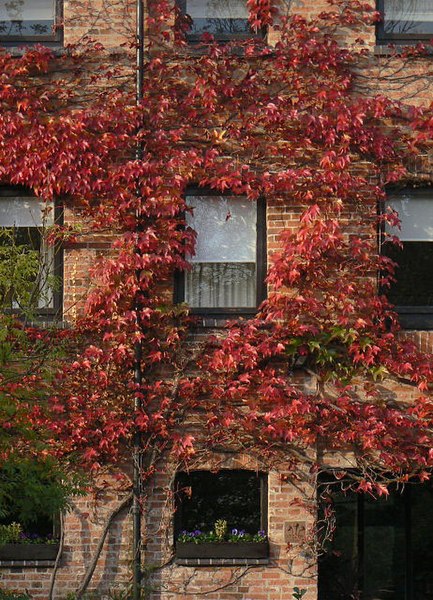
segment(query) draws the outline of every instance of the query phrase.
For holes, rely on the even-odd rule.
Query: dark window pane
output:
[[[377,499],[365,498],[363,503],[364,537],[362,583],[365,599],[382,599],[405,600],[406,550],[405,525],[406,527],[404,497],[396,491],[390,497]]]
[[[319,559],[319,600],[431,600],[433,596],[433,485],[429,482],[424,484],[411,484],[402,489],[391,488],[389,498],[374,499],[368,496],[351,493],[345,495],[337,491],[331,491],[336,520],[336,530],[333,539],[327,542],[326,554]]]
[[[383,246],[384,253],[398,263],[398,268],[396,270],[396,281],[387,293],[389,300],[393,303],[399,306],[433,306],[433,242],[403,242],[403,250],[388,243]]]
[[[222,519],[227,521],[229,530],[235,528],[244,530],[248,533],[256,534],[261,528],[262,517],[261,512],[261,483],[264,475],[249,471],[221,471],[217,473],[212,473],[208,471],[197,471],[189,473],[179,473],[176,478],[175,489],[176,505],[175,532],[176,536],[182,530],[193,531],[197,529],[208,532],[213,530],[215,521]]]
[[[41,247],[41,231],[36,227],[18,227],[14,229],[15,243],[20,246],[26,246],[30,249],[39,251]]]
[[[319,558],[319,600],[349,600],[356,597],[358,586],[358,521],[357,498],[356,494],[336,492],[333,496],[333,506],[337,526],[333,538],[326,543],[326,553]]]
[[[413,586],[413,597],[417,600],[430,600],[433,596],[433,490],[431,484],[415,485],[409,490],[411,501],[411,535]]]

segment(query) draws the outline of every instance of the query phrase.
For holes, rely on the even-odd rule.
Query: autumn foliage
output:
[[[86,223],[87,231],[58,228],[51,235],[71,246],[84,237],[112,234],[112,250],[95,264],[83,315],[64,332],[38,333],[43,349],[28,353],[35,329],[27,330],[27,340],[18,339],[17,356],[26,356],[33,371],[18,384],[4,376],[1,390],[9,408],[0,413],[2,429],[10,432],[10,414],[24,426],[15,431],[16,446],[53,455],[70,466],[98,471],[106,465],[122,469],[135,427],[142,431],[146,474],[151,473],[154,458],[165,452],[186,463],[195,453],[222,446],[260,452],[264,457],[285,456],[294,473],[303,464],[320,469],[317,448],[350,453],[363,474],[354,484],[360,489],[384,494],[384,479],[424,475],[432,465],[432,359],[398,334],[397,317],[383,293],[395,266],[379,254],[377,230],[386,221],[396,218],[390,211],[377,216],[376,207],[385,201],[385,185],[406,178],[409,160],[430,145],[432,130],[431,110],[417,108],[359,87],[358,69],[373,60],[358,41],[377,17],[361,3],[332,1],[328,11],[313,19],[279,16],[271,1],[248,0],[252,28],[259,29],[278,20],[281,36],[275,47],[268,47],[260,38],[223,45],[207,43],[192,51],[183,40],[181,23],[174,35],[166,3],[155,4],[148,21],[154,32],[144,73],[143,103],[134,105],[133,74],[127,61],[113,69],[101,48],[72,49],[59,59],[43,48],[34,48],[18,59],[1,52],[0,127],[0,183],[24,186],[46,201],[56,200]],[[173,305],[170,291],[174,271],[189,269],[186,257],[194,249],[194,234],[185,224],[185,191],[191,184],[257,199],[265,196],[268,206],[291,207],[299,219],[297,226],[282,230],[279,250],[270,257],[267,282],[269,293],[254,319],[231,323],[224,332],[195,344],[186,343],[191,322],[185,307]],[[400,380],[411,390],[411,403],[399,403],[383,394],[383,381]],[[142,385],[134,384],[133,373],[137,341],[142,344]],[[190,432],[191,415],[200,415],[201,431]],[[138,394],[143,409],[133,409]]]

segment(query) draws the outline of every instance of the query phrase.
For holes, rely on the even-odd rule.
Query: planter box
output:
[[[237,543],[223,542],[209,542],[197,544],[188,542],[176,542],[176,557],[179,558],[244,558],[267,558],[269,554],[269,546],[267,541],[262,542],[241,542]]]
[[[59,544],[46,544],[43,543],[39,544],[6,544],[0,545],[0,560],[5,561],[11,560],[18,561],[49,560],[55,560],[59,549]]]

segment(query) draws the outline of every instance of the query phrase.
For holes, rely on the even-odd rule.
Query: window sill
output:
[[[213,38],[213,42],[220,44],[225,44],[233,42],[242,42],[250,40],[265,40],[266,36],[266,32],[262,32],[256,33],[252,31],[249,33],[245,33],[229,35],[221,35],[209,33]],[[206,45],[206,42],[203,42],[203,34],[187,34],[185,37],[188,44],[194,45],[197,44],[202,44]]]
[[[22,57],[28,50],[34,48],[35,43],[31,43],[13,44],[4,43],[0,42],[0,47],[8,53],[13,57],[18,58]],[[41,42],[41,45],[48,48],[55,55],[53,56],[59,57],[65,54],[65,49],[61,43],[55,42]]]
[[[175,564],[179,566],[196,567],[219,567],[242,566],[267,566],[270,562],[270,558],[194,558],[181,558],[175,557]]]
[[[255,318],[256,314],[252,313],[247,315],[243,314],[223,315],[197,315],[193,313],[191,315],[194,321],[192,328],[202,329],[217,328],[221,328],[226,326],[230,322],[241,320],[245,321],[249,319]]]
[[[176,542],[176,560],[213,561],[230,561],[229,564],[233,564],[232,561],[245,561],[268,560],[269,552],[269,545],[267,541],[261,542],[240,542],[236,543],[226,542],[206,542],[198,544],[187,542]]]
[[[400,323],[403,329],[408,330],[423,330],[421,331],[433,330],[433,306],[397,306],[396,310],[399,316]]]
[[[55,564],[55,560],[36,559],[28,560],[10,560],[2,559],[0,562],[0,569],[11,568],[15,569],[18,568],[54,568]]]
[[[433,56],[433,48],[427,44],[422,40],[414,40],[403,42],[381,41],[377,42],[374,48],[374,52],[375,56],[394,57],[398,57],[401,53],[406,51],[410,47],[414,47],[418,44],[423,44],[426,46],[425,51],[426,56]],[[424,55],[420,54],[421,59]]]
[[[53,566],[55,562],[59,549],[59,544],[5,544],[0,546],[0,567],[16,567]]]

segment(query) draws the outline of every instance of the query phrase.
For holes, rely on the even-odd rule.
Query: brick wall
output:
[[[189,564],[181,564],[176,560],[173,542],[173,500],[167,493],[173,473],[169,466],[157,476],[152,491],[146,516],[146,558],[153,567],[154,571],[149,578],[150,599],[155,600],[183,600],[204,595],[213,600],[273,600],[291,597],[294,586],[298,585],[308,590],[307,600],[314,600],[316,596],[316,571],[309,544],[311,540],[312,516],[298,505],[299,501],[311,500],[312,488],[304,483],[304,494],[290,482],[290,473],[285,473],[284,468],[271,470],[260,460],[243,455],[232,457],[215,456],[213,460],[195,463],[193,469],[211,470],[216,465],[223,469],[245,469],[269,472],[267,496],[268,512],[268,531],[270,543],[269,560],[200,559],[188,559]]]
[[[243,564],[214,566],[178,565],[174,558],[172,520],[173,500],[170,494],[170,482],[173,472],[173,466],[164,465],[146,493],[147,499],[144,533],[146,584],[151,600],[182,600],[204,596],[210,600],[290,600],[294,585],[308,589],[306,600],[316,600],[316,570],[310,547],[313,513],[298,505],[299,489],[290,482],[290,473],[285,472],[284,465],[268,467],[248,457],[238,456],[225,462],[224,468],[258,468],[269,471],[268,496],[268,513],[270,556],[267,564]],[[119,505],[124,496],[109,489],[98,498],[82,498],[74,501],[65,519],[64,548],[56,581],[54,598],[59,599],[77,588],[93,555],[106,520],[113,509]],[[135,28],[134,17],[135,2],[123,0],[64,0],[65,43],[79,42],[87,34],[109,48],[117,48],[133,38]],[[126,508],[115,520],[107,537],[90,589],[102,594],[128,584],[131,574],[131,518]],[[107,251],[109,241],[105,239],[84,239],[77,246],[65,249],[64,272],[64,300],[65,318],[72,321],[80,311],[90,284],[89,271],[99,253]],[[390,82],[399,64],[384,52],[379,56],[377,64],[369,64],[369,87],[375,91],[391,93],[395,96],[413,96],[418,103],[431,102],[431,83],[424,77],[425,63],[419,59],[410,64],[411,81],[403,88]],[[34,598],[42,600],[47,598],[53,564],[0,564],[0,581],[2,586],[19,590],[28,590]],[[281,205],[269,205],[267,216],[269,256],[279,248],[278,235],[282,228],[296,229],[300,209],[288,201]],[[417,392],[413,388],[391,380],[386,385],[387,394],[408,400]],[[406,334],[416,341],[422,350],[433,351],[433,333],[420,331]],[[294,0],[291,6],[300,11],[313,11],[312,3]],[[370,29],[365,31],[367,44],[374,46],[374,32]],[[313,3],[315,13],[328,7],[325,0]],[[314,501],[314,491],[306,486],[302,497]],[[341,457],[328,457],[330,465],[340,464]],[[270,39],[275,41],[277,33],[271,32]],[[212,465],[200,464],[200,469]]]

